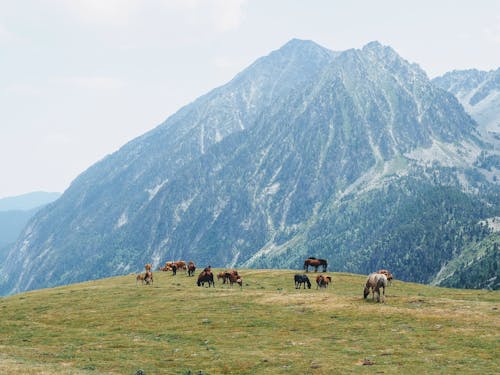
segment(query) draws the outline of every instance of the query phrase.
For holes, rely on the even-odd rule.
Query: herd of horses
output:
[[[181,261],[167,261],[164,266],[159,266],[159,271],[171,271],[174,276],[176,275],[178,270],[183,270],[189,277],[194,276],[196,268],[194,262],[190,261],[187,263],[181,260]],[[217,274],[217,280],[223,279],[223,284],[227,284],[231,287],[235,284],[239,285],[241,289],[243,285],[242,277],[237,270],[233,270],[229,271],[224,271]],[[196,284],[199,286],[215,287],[214,276],[211,269],[211,266],[206,266],[198,276]],[[145,274],[136,274],[136,287],[140,280],[143,285],[153,285],[153,280],[152,265],[148,263],[145,266]]]
[[[381,302],[381,291],[382,293],[382,303],[385,299],[385,288],[392,283],[393,277],[392,273],[385,269],[381,269],[368,275],[363,292],[363,298],[366,300],[370,293],[372,294],[372,299]],[[189,277],[194,276],[196,268],[194,262],[190,261],[187,263],[184,261],[166,262],[164,266],[159,268],[160,271],[172,271],[174,277],[178,270],[184,270]],[[236,283],[241,289],[243,285],[243,280],[238,271],[234,270],[219,272],[216,277],[219,282],[221,279],[223,284],[227,284],[231,287]],[[215,280],[210,266],[206,266],[199,274],[196,284],[200,286],[215,287]],[[309,267],[314,268],[314,272],[317,272],[319,267],[322,267],[322,272],[326,272],[328,264],[326,259],[318,259],[314,257],[309,257],[304,262],[304,269],[306,273],[309,271]],[[143,284],[152,285],[153,281],[152,264],[145,264],[145,273],[136,275],[136,287],[139,281]],[[294,274],[295,289],[306,288],[311,289],[312,284],[307,274],[298,274]],[[327,288],[332,282],[332,277],[327,275],[319,274],[316,278],[316,289],[323,288]]]

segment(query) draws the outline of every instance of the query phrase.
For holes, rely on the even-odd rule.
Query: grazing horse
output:
[[[176,265],[177,269],[178,270],[182,270],[187,271],[187,266],[185,261],[179,260],[181,261],[177,261],[173,263]]]
[[[217,278],[218,280],[222,279],[223,280],[223,284],[226,284],[227,280],[228,282],[229,272],[225,271],[224,271],[217,273]]]
[[[195,264],[194,264],[191,260],[188,265],[188,276],[194,276],[194,271],[195,273],[196,268]]]
[[[317,290],[319,288],[327,288],[330,283],[331,283],[332,279],[330,276],[319,275],[316,279],[317,286]]]
[[[175,265],[176,272],[178,270],[182,270],[187,271],[188,267],[187,268],[186,262],[181,260],[181,261],[166,261],[164,267],[160,267],[159,270],[164,271],[172,271]]]
[[[235,282],[236,283],[242,288],[242,279],[241,277],[236,270],[234,270],[229,273],[226,272],[227,278],[229,281],[231,288]]]
[[[306,282],[309,290],[311,287],[311,283],[307,275],[303,274],[304,275],[296,274],[294,277],[295,285],[295,289],[300,289],[300,288],[303,283],[305,290]]]
[[[326,272],[327,268],[327,260],[323,259],[319,259],[312,257],[310,257],[304,261],[304,269],[307,273],[308,271],[308,267],[310,266],[314,267],[316,273],[317,271],[319,266],[322,266],[323,268],[322,272]]]
[[[388,285],[392,285],[393,275],[391,272],[385,269],[381,269],[376,272],[379,274],[383,274],[387,277],[388,283]]]
[[[370,293],[370,288],[372,293],[372,300],[375,299],[375,293],[377,296],[376,301],[380,303],[380,288],[384,289],[383,290],[383,298],[385,301],[385,289],[388,283],[387,278],[384,274],[375,273],[371,273],[368,277],[366,283],[363,294],[365,300]]]
[[[213,273],[210,271],[206,269],[200,273],[198,277],[197,284],[198,286],[202,286],[203,285],[207,282],[208,283],[208,287],[212,286],[215,287],[214,279],[213,277]]]
[[[153,274],[152,272],[148,270],[143,274],[138,274],[136,277],[136,287],[139,281],[141,281],[141,285],[142,284],[146,283],[146,285],[153,284]]]
[[[159,270],[164,271],[171,271],[172,269],[173,262],[169,261],[167,261],[164,266],[165,267],[160,267]]]

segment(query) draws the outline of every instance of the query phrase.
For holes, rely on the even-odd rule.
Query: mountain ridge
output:
[[[216,265],[274,267],[295,265],[312,251],[339,260],[332,263],[339,269],[362,273],[374,265],[371,254],[355,247],[367,247],[374,255],[382,250],[384,234],[358,211],[358,202],[364,202],[381,222],[387,221],[378,212],[390,211],[391,201],[382,198],[389,193],[396,200],[408,200],[414,184],[423,186],[414,189],[423,206],[436,211],[425,204],[425,191],[442,197],[459,216],[441,224],[451,235],[448,249],[435,258],[446,262],[465,235],[486,236],[474,223],[497,213],[487,207],[489,190],[498,193],[498,186],[487,181],[484,169],[471,165],[484,148],[476,124],[451,93],[432,84],[418,65],[407,62],[391,48],[374,41],[360,50],[330,51],[310,41],[292,40],[283,47],[256,61],[226,84],[207,93],[181,109],[156,128],[130,142],[77,177],[56,204],[40,212],[30,224],[3,266],[3,270],[13,269],[21,263],[26,265],[15,280],[9,275],[2,277],[0,290],[7,293],[135,271],[148,261],[157,266],[167,259],[194,258],[199,263]],[[415,277],[404,268],[419,269],[408,250],[402,263],[393,255],[388,266],[409,280]],[[418,216],[426,216],[415,202],[406,224],[420,226],[414,235],[419,236],[429,229]],[[355,235],[341,222],[343,211],[354,218]],[[463,199],[471,199],[470,212],[462,213],[454,207]],[[428,253],[435,254],[443,244],[424,241],[414,246],[432,246]],[[418,281],[429,282],[437,265],[433,264]],[[451,187],[457,199],[452,201],[442,191]],[[372,242],[357,237],[364,231],[359,222],[370,228],[365,237]],[[396,211],[386,216],[393,221],[403,213]],[[398,243],[405,232],[400,230],[398,238],[387,237]],[[59,274],[51,271],[55,263],[61,266]],[[331,228],[336,240],[321,228]],[[400,204],[398,210],[406,210],[406,204]],[[333,251],[327,244],[339,245]],[[451,234],[460,228],[462,235]]]

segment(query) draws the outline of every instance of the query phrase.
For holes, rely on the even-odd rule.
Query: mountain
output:
[[[500,137],[500,68],[490,71],[467,70],[450,72],[440,77],[433,79],[433,83],[446,90],[454,94],[464,107],[467,112],[476,120],[479,125],[479,129],[486,135],[490,133],[491,138],[498,140]]]
[[[304,257],[312,255],[328,258],[331,270],[367,273],[378,267],[390,268],[400,279],[428,282],[469,242],[485,238],[492,232],[482,222],[499,214],[499,189],[492,172],[476,161],[490,145],[484,143],[476,123],[452,94],[430,82],[424,71],[400,57],[392,48],[373,42],[360,49],[332,52],[310,41],[292,40],[281,48],[260,59],[225,84],[184,107],[158,127],[122,147],[81,174],[57,202],[37,213],[3,264],[0,292],[9,293],[138,271],[149,261],[156,266],[167,260],[191,259],[202,265],[237,267],[300,267]],[[14,275],[8,271],[13,269],[21,270]]]
[[[450,72],[440,77],[433,79],[434,84],[454,94],[466,110],[477,122],[480,135],[486,145],[475,163],[490,174],[490,180],[498,181],[500,166],[500,68],[490,71],[479,71],[474,69]],[[496,217],[486,221],[494,233],[483,240],[469,244],[458,256],[443,267],[433,280],[432,284],[455,287],[462,285],[472,288],[481,288],[496,289],[500,288],[500,281],[497,276],[500,263],[498,248],[500,243],[498,234],[500,218]]]
[[[54,201],[60,197],[62,193],[54,192],[46,192],[38,191],[20,195],[0,198],[0,211],[25,211],[33,209],[45,205]]]
[[[489,170],[496,169],[497,173],[492,176],[498,176],[498,170],[500,170],[500,68],[490,71],[479,71],[474,69],[450,72],[440,77],[433,79],[434,84],[454,94],[463,106],[466,111],[473,117],[478,124],[478,129],[483,140],[491,146],[486,148],[478,161],[482,167]]]
[[[36,213],[38,209],[34,208],[36,209],[25,210],[0,211],[0,246],[5,246],[5,245],[14,243],[26,224],[32,216]]]
[[[60,193],[38,192],[31,193],[10,197],[0,199],[0,247],[6,248],[6,245],[14,243],[24,227],[32,216],[43,206],[56,200],[61,195]],[[7,250],[0,250],[0,253],[4,253]],[[0,257],[0,265],[1,263],[1,255]]]

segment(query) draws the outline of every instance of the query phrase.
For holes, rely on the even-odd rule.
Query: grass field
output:
[[[171,273],[155,272],[155,285],[135,285],[135,277],[131,275],[36,291],[0,298],[0,374],[136,374],[140,369],[145,374],[338,374],[344,373],[380,374],[498,374],[500,366],[499,353],[500,292],[446,289],[396,281],[386,291],[385,304],[362,299],[365,276],[327,272],[333,277],[333,284],[328,289],[316,290],[315,281],[311,290],[295,290],[292,270],[239,270],[244,280],[243,288],[231,288],[216,282],[216,288],[196,287],[194,278],[179,272],[173,277]]]

